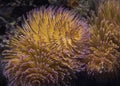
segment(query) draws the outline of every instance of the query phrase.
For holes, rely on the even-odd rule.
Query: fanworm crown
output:
[[[117,72],[120,68],[120,40],[119,42],[120,36],[120,24],[119,19],[120,17],[119,12],[120,6],[118,2],[118,0],[108,0],[103,3],[101,3],[99,8],[97,17],[95,16],[94,15],[93,20],[91,24],[91,32],[90,49],[91,53],[89,54],[87,60],[88,58],[88,63],[87,70],[89,73],[93,73],[93,74],[97,73],[98,75],[103,74],[107,74],[111,73],[113,74],[117,73]]]
[[[118,45],[113,42],[113,38],[115,31],[114,29],[116,29],[115,25],[106,20],[102,20],[101,23],[97,24],[97,22],[93,25],[91,27],[91,33],[90,48],[90,53],[87,58],[88,62],[87,69],[88,73],[93,74],[97,74],[99,75],[109,73],[113,74],[114,72],[114,74],[118,71],[120,63],[119,58],[120,60],[120,52],[119,52],[116,50],[120,47]]]
[[[104,19],[114,24],[116,26],[114,27],[118,27],[116,29],[114,28],[115,31],[114,36],[114,43],[116,43],[119,47],[120,50],[120,10],[119,12],[120,8],[120,1],[118,0],[106,0],[108,1],[104,2],[104,4],[100,4],[99,10],[98,11],[98,15],[99,21],[102,21]]]
[[[8,78],[10,86],[66,86],[69,84],[72,77],[74,73],[78,68],[81,64],[75,59],[80,58],[84,55],[85,50],[87,49],[87,45],[89,38],[89,32],[85,23],[80,21],[78,17],[72,12],[62,8],[58,8],[58,9],[51,7],[46,8],[44,7],[39,8],[41,9],[36,9],[28,13],[27,18],[26,20],[24,17],[24,24],[22,24],[22,27],[18,27],[17,31],[16,32],[18,33],[17,36],[13,36],[10,40],[9,47],[11,49],[3,51],[3,55],[5,55],[5,63],[6,61],[4,72],[5,76]]]

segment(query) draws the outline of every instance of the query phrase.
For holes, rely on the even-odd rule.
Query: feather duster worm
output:
[[[85,51],[86,51],[89,38],[89,32],[86,27],[86,23],[85,25],[83,21],[82,23],[77,16],[72,12],[61,8],[55,9],[57,8],[50,7],[46,8],[42,7],[40,9],[36,9],[28,13],[27,18],[26,20],[24,17],[24,23],[22,27],[18,27],[17,34],[17,35],[12,37],[10,40],[9,47],[11,49],[3,51],[3,55],[5,55],[5,63],[6,61],[4,72],[5,76],[9,79],[10,86],[67,86],[69,84],[72,77],[75,71],[79,70],[81,63],[77,62],[77,58],[83,58],[80,56],[83,56]]]
[[[120,26],[120,19],[119,21],[120,15],[120,11],[119,13],[120,5],[119,1],[120,2],[119,0],[118,0],[106,0],[108,1],[104,1],[104,2],[100,4],[98,11],[98,14],[99,20],[105,19],[111,21],[113,23],[119,24]]]
[[[108,73],[107,74],[111,73],[111,74],[115,73],[114,74],[118,71],[120,63],[120,52],[119,52],[116,50],[120,47],[118,45],[113,42],[113,38],[115,34],[115,30],[117,27],[116,28],[114,24],[113,24],[108,21],[104,20],[103,19],[99,25],[98,26],[97,22],[93,25],[91,27],[91,33],[90,48],[90,52],[91,52],[88,56],[87,58],[88,62],[87,69],[88,73],[98,75],[104,74]]]
[[[114,36],[114,44],[115,42],[118,46],[119,45],[120,48],[120,10],[119,12],[120,8],[120,1],[118,0],[108,0],[105,2],[100,4],[100,6],[98,12],[98,18],[99,20],[97,21],[102,21],[104,19],[114,24],[115,26],[116,28],[117,26]]]
[[[111,73],[115,74],[119,69],[120,63],[120,50],[119,52],[120,46],[120,24],[119,20],[120,16],[119,9],[120,9],[120,5],[117,0],[108,0],[105,2],[101,3],[99,8],[97,17],[95,16],[93,17],[93,21],[91,23],[91,34],[90,49],[91,53],[88,56],[88,64],[87,69],[88,73],[93,73],[93,74],[97,73],[98,75],[103,74],[107,74]]]

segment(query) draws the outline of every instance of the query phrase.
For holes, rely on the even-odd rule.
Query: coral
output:
[[[96,14],[97,10],[97,9],[99,5],[99,2],[101,2],[101,0],[47,0],[51,3],[49,4],[53,4],[57,6],[60,5],[68,7],[72,9],[76,12],[79,12],[77,13],[81,16],[88,17],[86,16],[91,16],[91,11],[95,11]]]
[[[84,55],[87,51],[89,39],[89,32],[87,28],[87,25],[83,22],[71,11],[69,11],[63,8],[59,8],[57,9],[53,7],[47,7],[49,8],[41,7],[40,9],[36,9],[32,11],[27,14],[27,18],[28,19],[24,18],[24,22],[22,25],[22,27],[18,26],[18,29],[15,31],[17,35],[11,36],[10,41],[8,45],[10,49],[6,49],[3,53],[5,60],[2,62],[5,63],[4,75],[8,78],[9,82],[9,86],[65,86],[69,85],[70,86],[70,80],[75,76],[74,74],[76,70],[77,72],[82,64],[82,63],[78,62]]]
[[[93,10],[95,14],[96,12],[97,14],[97,10],[99,5],[100,0],[68,0],[68,6],[72,7],[74,11],[75,10],[77,13],[78,11],[78,14],[84,17],[88,17],[89,16],[90,18]]]
[[[79,0],[67,0],[67,4],[68,6],[73,8],[79,6]]]
[[[62,6],[67,4],[67,0],[48,0],[50,4],[58,6],[61,6],[62,4]]]
[[[77,5],[75,6],[71,4],[69,6],[73,8],[74,8],[75,11],[78,12],[79,15],[83,16],[87,16],[89,11],[90,11],[90,7],[88,1],[84,0],[78,0],[77,3]],[[72,1],[73,0],[71,0],[71,1]]]

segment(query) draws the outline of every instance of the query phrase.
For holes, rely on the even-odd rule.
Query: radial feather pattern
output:
[[[120,8],[120,1],[118,0],[108,0],[103,3],[101,3],[98,11],[98,17],[99,21],[102,21],[104,19],[114,24],[115,26],[116,28],[117,26],[114,36],[114,43],[116,43],[119,47],[119,52],[120,50],[120,10],[119,12]]]
[[[82,58],[82,56],[86,53],[88,46],[87,46],[89,38],[89,31],[87,30],[87,26],[84,22],[80,21],[78,17],[72,12],[62,8],[58,8],[58,9],[51,7],[46,8],[44,7],[39,8],[41,9],[36,9],[32,11],[27,14],[27,19],[24,18],[24,24],[22,24],[22,27],[18,27],[17,34],[17,36],[13,36],[10,40],[9,47],[11,49],[3,51],[3,55],[5,55],[5,63],[6,61],[4,73],[7,78],[8,78],[10,85],[11,86],[65,86],[69,85],[70,86],[70,81],[73,76],[74,72],[78,70],[82,63],[78,62],[77,63],[77,58]]]
[[[109,22],[110,21],[102,20],[100,24],[98,26],[97,22],[93,25],[91,27],[91,33],[90,48],[90,52],[91,52],[88,56],[87,58],[88,62],[87,69],[88,73],[93,74],[101,75],[102,74],[107,74],[105,73],[110,74],[108,73],[114,74],[112,73],[116,74],[120,67],[120,52],[119,52],[116,50],[120,47],[118,45],[113,42],[113,38],[115,34],[115,29],[118,27],[113,26],[115,25]]]
[[[91,24],[91,34],[90,49],[91,53],[88,56],[88,64],[87,69],[88,73],[96,74],[101,75],[101,74],[105,74],[105,75],[110,73],[111,74],[117,74],[117,73],[120,69],[120,23],[119,19],[120,17],[120,13],[119,11],[120,7],[119,0],[108,0],[100,4],[100,6],[98,10],[98,14],[96,18],[96,16],[93,16],[93,20]]]

